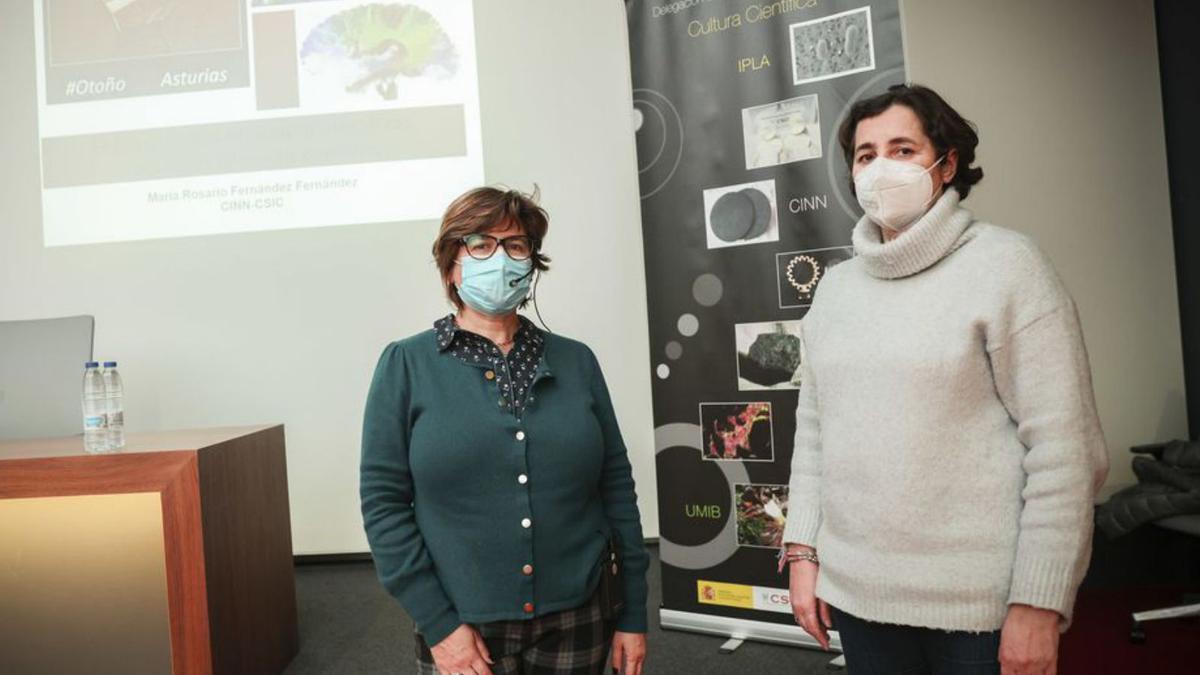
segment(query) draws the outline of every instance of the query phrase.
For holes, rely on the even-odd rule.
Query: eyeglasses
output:
[[[500,239],[488,234],[470,234],[461,240],[468,254],[473,258],[480,260],[487,260],[494,254],[498,247],[503,246],[507,256],[514,260],[522,261],[530,258],[534,251],[534,246],[530,237],[526,235],[519,235],[511,236]]]

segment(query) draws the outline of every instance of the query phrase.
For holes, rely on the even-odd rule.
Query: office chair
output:
[[[1132,624],[1130,634],[1131,641],[1138,643],[1146,642],[1146,637],[1143,624],[1149,621],[1193,617],[1200,617],[1200,596],[1190,594],[1184,597],[1185,604],[1164,608],[1136,612],[1132,613]],[[1155,522],[1157,526],[1195,536],[1200,538],[1200,514],[1172,516]]]

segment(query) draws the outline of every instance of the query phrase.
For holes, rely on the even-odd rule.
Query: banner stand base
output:
[[[735,652],[744,642],[744,639],[740,638],[730,638],[717,649],[721,653],[726,654]]]
[[[664,629],[687,631],[739,640],[752,640],[820,650],[819,644],[799,627],[773,623],[687,612],[660,608],[659,612],[660,626]],[[835,631],[830,631],[830,649],[834,652],[841,652],[840,638]]]

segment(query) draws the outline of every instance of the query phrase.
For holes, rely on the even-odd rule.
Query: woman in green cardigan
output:
[[[458,311],[435,322],[432,328],[387,346],[376,368],[365,411],[360,486],[364,524],[380,580],[417,623],[417,672],[442,675],[563,674],[601,673],[611,643],[613,668],[639,675],[645,655],[647,554],[644,547],[631,469],[603,377],[594,355],[585,344],[542,331],[515,311],[526,303],[532,275],[549,268],[540,248],[548,227],[547,215],[529,195],[481,187],[456,198],[445,214],[433,250],[448,298]],[[623,565],[623,607],[608,613],[601,589],[602,561],[611,540]]]

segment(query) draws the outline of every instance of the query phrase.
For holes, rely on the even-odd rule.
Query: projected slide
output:
[[[454,196],[483,181],[473,10],[470,0],[35,0],[44,244],[51,246],[437,218]]]

